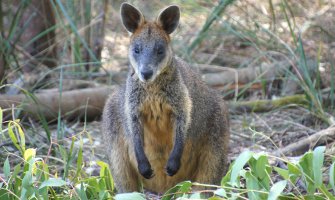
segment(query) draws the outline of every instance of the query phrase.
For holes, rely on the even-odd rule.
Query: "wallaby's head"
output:
[[[152,82],[158,76],[168,68],[173,56],[169,35],[177,28],[180,16],[180,11],[178,6],[173,5],[166,8],[160,13],[155,22],[147,22],[141,12],[133,6],[127,3],[123,3],[121,6],[121,16],[122,22],[127,31],[131,33],[131,40],[128,54],[131,65],[140,81],[145,82]]]

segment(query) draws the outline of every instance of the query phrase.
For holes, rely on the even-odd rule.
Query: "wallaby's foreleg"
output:
[[[149,179],[153,177],[154,176],[153,171],[146,155],[145,154],[143,146],[143,143],[141,135],[141,129],[140,124],[137,117],[133,117],[132,124],[132,129],[134,136],[134,145],[135,155],[138,165],[138,169],[140,173],[144,178]]]
[[[126,131],[130,131],[133,138],[133,140],[135,155],[138,166],[138,170],[139,172],[144,178],[149,179],[153,177],[153,171],[146,155],[144,151],[143,144],[143,126],[140,121],[140,115],[138,109],[140,103],[138,91],[136,88],[131,88],[133,89],[129,94],[129,96],[126,102],[126,112],[128,120],[128,130]]]
[[[176,174],[180,167],[181,159],[183,152],[184,146],[184,142],[186,131],[186,116],[182,113],[177,116],[176,115],[175,126],[175,132],[174,145],[166,166],[166,171],[169,176],[172,176]]]

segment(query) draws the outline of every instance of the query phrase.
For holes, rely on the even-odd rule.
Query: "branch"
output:
[[[304,152],[307,150],[312,148],[318,144],[324,144],[334,140],[335,138],[335,127],[331,127],[324,130],[322,130],[308,137],[298,141],[294,143],[292,143],[287,146],[277,150],[272,153],[276,156],[285,155],[287,155],[292,154],[298,152]]]
[[[32,96],[22,94],[18,95],[0,95],[0,106],[5,112],[5,117],[10,117],[11,113],[10,110],[13,105],[19,109],[22,109],[23,113],[28,115],[36,119],[39,119],[39,115],[43,115],[47,121],[57,119],[59,110],[61,111],[62,117],[75,118],[82,117],[86,114],[88,118],[94,118],[101,115],[103,107],[108,96],[110,94],[114,87],[101,87],[99,88],[94,88],[82,89],[71,91],[66,91],[61,93],[55,92],[39,93],[35,94],[35,98],[30,97]]]
[[[295,95],[291,96],[288,96],[277,99],[271,100],[259,100],[251,101],[231,102],[229,103],[229,107],[231,112],[264,112],[279,108],[288,105],[292,104],[299,105],[308,105],[308,102],[305,95]]]
[[[225,86],[233,83],[237,84],[244,84],[249,83],[260,78],[268,80],[273,79],[284,74],[285,72],[291,65],[289,62],[283,61],[264,66],[252,67],[237,69],[224,67],[214,66],[206,66],[212,71],[222,69],[222,72],[218,73],[211,73],[202,75],[202,79],[209,85],[214,87]],[[201,70],[205,70],[206,65],[197,65]]]

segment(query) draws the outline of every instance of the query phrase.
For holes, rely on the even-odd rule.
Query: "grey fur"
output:
[[[217,185],[226,171],[229,136],[229,125],[227,109],[221,97],[217,93],[206,86],[188,64],[181,59],[173,55],[172,50],[166,50],[167,66],[161,66],[161,72],[156,74],[150,82],[141,80],[136,72],[137,63],[134,59],[130,68],[126,84],[113,92],[110,96],[104,108],[102,126],[112,173],[118,192],[125,192],[140,191],[141,181],[146,189],[156,192],[162,192],[180,181],[187,180]],[[164,120],[168,115],[169,119],[167,122],[172,129],[173,146],[170,148],[159,142],[158,133],[153,133],[147,130],[159,130],[165,132],[159,126],[160,120]],[[155,33],[157,26],[153,28],[148,35],[148,30],[141,31],[153,40],[160,40],[160,35]],[[154,138],[157,143],[144,143],[151,140],[147,138]],[[157,127],[152,127],[152,122],[156,122]],[[166,167],[162,170],[161,163]],[[170,43],[165,47],[170,49]],[[161,174],[164,169],[167,174]],[[170,137],[164,135],[162,137]]]

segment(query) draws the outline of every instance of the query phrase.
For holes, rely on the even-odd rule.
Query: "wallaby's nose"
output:
[[[151,70],[144,70],[142,71],[141,72],[141,73],[144,79],[147,80],[151,78],[153,74],[153,71]]]

